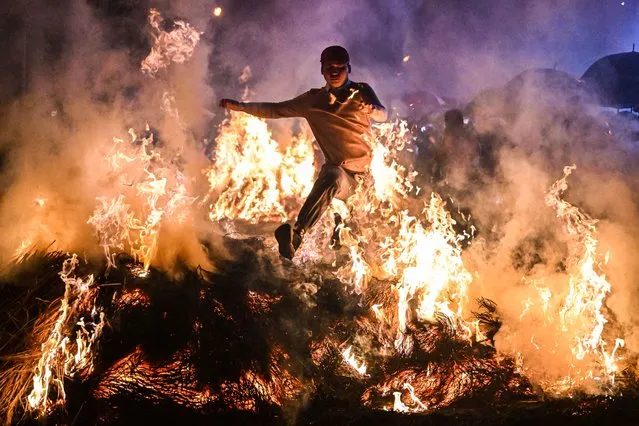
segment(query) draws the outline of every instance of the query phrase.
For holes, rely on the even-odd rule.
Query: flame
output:
[[[412,215],[402,207],[413,188],[415,173],[408,171],[395,160],[396,156],[410,144],[409,133],[405,122],[396,122],[379,126],[371,167],[372,182],[363,183],[349,202],[353,215],[352,220],[356,222],[362,235],[357,235],[345,225],[340,231],[341,244],[349,249],[349,262],[339,268],[336,274],[341,281],[350,285],[357,294],[365,291],[367,283],[372,277],[391,281],[397,298],[395,347],[399,352],[410,353],[412,345],[405,333],[410,315],[414,314],[417,319],[427,321],[446,318],[453,328],[453,332],[467,339],[475,332],[463,319],[463,308],[467,301],[467,289],[473,278],[462,262],[460,243],[466,236],[457,236],[453,229],[454,222],[445,208],[446,205],[438,194],[433,193],[423,207],[421,218]],[[412,314],[408,307],[410,301],[416,301],[418,308]],[[378,307],[375,312],[379,317],[382,310]]]
[[[138,275],[145,276],[155,255],[161,223],[165,218],[177,223],[183,223],[190,218],[190,207],[197,199],[188,195],[184,176],[173,164],[165,161],[161,155],[153,146],[153,133],[141,139],[130,129],[131,141],[127,144],[122,139],[114,138],[112,150],[106,157],[114,177],[118,179],[124,189],[131,189],[112,198],[105,196],[97,198],[99,204],[87,222],[95,227],[100,244],[103,248],[109,267],[115,266],[115,255],[121,251],[128,250],[135,260],[144,264]]]
[[[301,205],[301,199],[311,191],[314,175],[312,139],[308,133],[303,133],[291,139],[289,144],[283,152],[273,138],[264,120],[242,113],[232,113],[230,119],[225,120],[216,139],[215,162],[206,173],[210,186],[209,197],[214,200],[210,205],[209,217],[213,221],[224,219],[240,219],[255,223],[262,221],[285,221],[289,219],[286,204]]]
[[[358,362],[355,356],[351,351],[353,346],[349,346],[344,350],[342,352],[342,357],[345,362],[362,376],[366,376],[367,369],[366,364],[362,361],[363,362]]]
[[[568,394],[576,390],[595,392],[605,391],[614,386],[617,370],[617,351],[624,346],[624,341],[616,337],[614,348],[608,353],[604,332],[608,321],[604,313],[604,302],[612,287],[603,273],[603,268],[610,254],[603,255],[603,263],[597,249],[598,244],[596,225],[597,221],[560,197],[567,189],[567,178],[575,169],[575,165],[564,168],[564,175],[550,187],[545,199],[546,204],[555,210],[556,217],[560,220],[569,239],[570,252],[565,262],[567,273],[567,294],[553,293],[546,285],[543,279],[523,279],[534,292],[523,303],[524,309],[519,317],[520,321],[533,322],[539,332],[528,337],[529,343],[535,350],[558,354],[558,361],[565,362],[565,369],[551,373],[538,371],[538,367],[533,361],[534,355],[526,354],[525,347],[520,354],[522,372],[538,382],[546,390],[559,394]]]
[[[41,355],[33,373],[33,388],[27,397],[28,409],[40,416],[48,414],[57,407],[64,405],[66,398],[64,387],[64,381],[65,377],[73,378],[77,373],[88,376],[93,372],[93,347],[101,334],[105,321],[104,312],[98,312],[94,305],[97,294],[92,274],[83,279],[75,276],[75,270],[79,263],[77,255],[73,254],[71,258],[66,259],[59,274],[65,285],[65,292],[60,304],[54,324],[48,337],[41,347]],[[86,310],[90,312],[90,319],[81,316],[75,324],[77,328],[74,340],[69,332],[74,323],[73,318],[81,312]]]
[[[178,63],[184,63],[190,59],[200,39],[200,33],[185,22],[181,20],[176,20],[173,22],[174,28],[169,32],[164,31],[160,27],[164,21],[160,13],[157,9],[152,8],[149,12],[148,21],[154,31],[152,35],[154,39],[154,45],[149,54],[141,63],[141,68],[142,72],[154,78],[156,73],[165,68],[173,62]]]
[[[401,398],[402,394],[400,391],[395,391],[394,393],[393,391],[394,398],[393,411],[404,413],[408,412],[411,410],[402,402]]]
[[[13,256],[18,262],[35,249],[44,245],[50,247],[57,239],[55,234],[51,231],[47,225],[46,217],[47,213],[50,208],[50,204],[47,198],[39,196],[34,199],[35,212],[33,211],[31,220],[28,226],[28,230],[24,231],[24,236],[14,251]]]
[[[14,254],[14,258],[16,259],[20,259],[22,258],[33,249],[34,249],[36,245],[33,241],[32,239],[28,238],[23,240],[22,240],[17,248],[15,249]]]
[[[427,406],[415,395],[415,390],[413,386],[409,383],[405,382],[403,386],[404,389],[409,391],[410,399],[411,397],[412,402],[416,404],[418,408],[412,411],[417,412],[427,410]]]
[[[601,337],[607,320],[602,312],[603,304],[606,296],[611,290],[611,285],[600,271],[601,267],[597,260],[596,221],[566,201],[561,199],[560,195],[567,189],[567,178],[577,166],[564,167],[564,176],[550,188],[546,197],[546,204],[556,209],[556,216],[564,221],[566,232],[570,235],[575,237],[577,246],[581,253],[569,278],[569,293],[566,297],[562,308],[559,314],[562,330],[570,334],[570,340],[571,350],[576,360],[581,361],[587,356],[592,356],[599,360],[604,359],[606,341]],[[614,383],[614,377],[613,372],[617,370],[614,361],[614,355],[618,347],[623,345],[623,340],[617,338],[617,342],[610,358],[604,362],[604,372],[609,380]]]

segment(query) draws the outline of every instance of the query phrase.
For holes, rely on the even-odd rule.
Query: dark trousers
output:
[[[345,202],[349,196],[353,194],[357,186],[356,173],[347,171],[340,166],[334,165],[324,164],[314,185],[299,213],[294,229],[302,235],[309,229],[312,228],[321,216],[330,205],[333,198],[335,197]]]

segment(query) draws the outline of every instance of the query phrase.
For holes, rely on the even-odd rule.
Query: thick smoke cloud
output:
[[[213,100],[213,90],[206,84],[208,48],[203,42],[192,59],[178,69],[171,69],[153,79],[140,73],[140,62],[149,52],[153,42],[147,21],[148,5],[125,2],[97,2],[70,1],[55,5],[44,2],[32,2],[12,9],[2,16],[14,25],[7,29],[16,44],[9,50],[24,61],[18,64],[14,60],[8,64],[8,89],[4,90],[1,146],[3,153],[3,195],[0,206],[0,220],[3,230],[0,257],[3,264],[12,259],[21,245],[58,248],[100,259],[101,255],[92,226],[86,222],[98,204],[96,197],[116,196],[126,190],[109,171],[105,157],[113,147],[112,138],[117,137],[127,140],[129,127],[142,136],[147,122],[152,126],[156,143],[163,147],[162,155],[178,157],[190,191],[206,194],[205,180],[201,172],[208,162],[194,133],[205,134],[210,116],[204,113]],[[164,229],[158,245],[158,266],[167,268],[179,261],[211,267],[196,237],[195,230],[202,218],[196,217],[193,224],[176,230]],[[162,110],[164,92],[173,93],[180,120]],[[177,18],[182,11],[166,9],[164,13]],[[17,71],[20,79],[10,77]]]
[[[238,75],[244,65],[250,65],[259,81],[257,93],[260,99],[287,98],[307,88],[323,84],[318,65],[320,50],[328,44],[341,43],[351,50],[354,79],[370,81],[387,103],[405,91],[429,89],[441,96],[450,96],[468,100],[478,91],[502,84],[516,74],[530,67],[558,68],[579,77],[596,58],[615,52],[632,50],[633,21],[637,14],[637,5],[629,1],[625,6],[612,2],[581,2],[570,0],[547,4],[526,0],[505,3],[490,1],[473,2],[453,1],[449,2],[360,0],[347,3],[330,0],[322,2],[296,1],[261,2],[251,1],[221,3],[226,12],[215,28],[216,60],[234,68],[233,78]],[[410,60],[404,64],[401,58],[410,54]],[[224,95],[234,95],[228,86]]]

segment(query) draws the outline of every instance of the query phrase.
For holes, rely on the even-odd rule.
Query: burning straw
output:
[[[76,276],[79,260],[75,254],[63,261],[59,276],[64,286],[64,295],[50,304],[47,310],[39,316],[29,339],[34,344],[33,348],[18,354],[9,356],[5,362],[10,367],[5,370],[0,381],[5,389],[2,400],[2,405],[7,411],[7,422],[10,422],[16,408],[25,409],[39,417],[53,413],[56,408],[64,406],[66,401],[65,380],[77,376],[86,378],[92,374],[97,342],[102,332],[105,322],[104,313],[96,308],[97,289],[92,275],[81,277]]]
[[[335,266],[321,260],[328,246],[316,242],[329,239],[331,213],[300,253],[310,261],[308,271],[279,274],[274,267],[276,253],[267,251],[262,240],[252,249],[240,240],[227,240],[246,269],[240,274],[234,266],[216,275],[192,280],[188,291],[200,291],[196,299],[182,308],[183,315],[165,305],[163,317],[157,317],[156,300],[140,288],[118,292],[106,310],[109,317],[119,324],[131,323],[126,316],[151,314],[147,327],[187,327],[172,332],[185,337],[171,344],[168,352],[135,343],[136,335],[126,337],[134,346],[133,352],[120,352],[102,372],[91,397],[113,411],[121,398],[180,406],[203,412],[234,410],[259,411],[261,406],[294,407],[310,377],[295,364],[313,365],[310,375],[317,386],[306,391],[328,392],[342,380],[354,382],[358,400],[372,408],[409,412],[423,412],[443,408],[464,399],[481,398],[499,399],[502,395],[532,396],[532,388],[526,377],[527,360],[519,356],[505,357],[494,350],[492,338],[502,324],[497,317],[498,307],[484,301],[485,313],[471,316],[468,289],[474,279],[462,261],[462,243],[473,235],[455,233],[455,223],[440,196],[434,193],[424,202],[414,198],[413,173],[401,167],[394,157],[405,147],[409,136],[401,122],[379,128],[373,181],[362,181],[352,204],[334,208],[344,219],[339,228],[341,249],[333,252]],[[104,318],[95,311],[95,285],[92,275],[83,280],[73,276],[78,257],[65,260],[60,276],[68,288],[57,309],[50,312],[47,335],[37,357],[32,356],[32,377],[27,400],[29,409],[46,416],[65,404],[65,382],[77,374],[90,377]],[[112,274],[131,274],[165,293],[175,286],[152,270],[152,245],[159,229],[158,222],[102,213],[89,221],[108,224],[98,228]],[[175,220],[171,205],[187,209],[194,203],[174,203],[172,196],[185,191],[165,192],[169,177],[159,152],[152,148],[152,139],[132,136],[129,155],[123,151],[124,141],[116,140],[112,162],[116,171],[124,165],[140,170],[150,182],[121,173],[122,178],[135,183],[151,218]],[[558,313],[564,328],[576,337],[568,340],[577,360],[594,356],[610,362],[601,369],[614,384],[615,350],[604,352],[602,333],[601,301],[610,287],[604,287],[589,301],[578,302],[570,295]],[[575,250],[575,272],[571,295],[578,291],[578,283],[593,272],[594,222],[558,197],[565,188],[565,177],[552,186],[547,199],[586,251]],[[260,216],[260,205],[227,205],[227,215],[256,214],[264,220],[283,220],[277,215]],[[336,305],[351,306],[352,311],[326,317],[326,297],[333,291]],[[291,317],[304,318],[294,342],[274,324],[295,324]],[[589,373],[576,369],[567,389],[581,388]],[[237,361],[221,355],[214,342],[222,338]],[[131,264],[116,262],[115,254],[126,249],[133,255]],[[202,359],[219,359],[220,365],[208,373]],[[259,350],[242,354],[243,340],[248,338]],[[413,215],[403,206],[423,203],[420,215]],[[288,198],[280,183],[272,187],[279,200]],[[102,203],[105,212],[128,211],[113,208],[124,203]],[[591,319],[577,330],[570,318]],[[231,374],[221,373],[225,363],[238,364]],[[221,179],[233,176],[234,168],[214,175]],[[275,154],[277,149],[267,132],[264,140]],[[230,327],[235,335],[220,336],[218,331]],[[248,281],[234,290],[229,285],[239,279]],[[588,283],[604,283],[600,275],[594,274]],[[240,197],[232,185],[224,185],[231,195]],[[292,290],[284,290],[275,283],[284,280]],[[80,319],[80,312],[90,314],[91,321]],[[207,281],[214,282],[216,290],[206,290]],[[126,330],[119,328],[113,331],[125,337]],[[251,188],[256,198],[266,194]],[[149,225],[152,232],[143,232],[142,224]],[[182,390],[178,395],[173,390],[178,383]],[[580,314],[571,316],[572,309],[581,309]],[[315,274],[315,285],[307,282]],[[148,248],[143,253],[135,245]],[[301,341],[298,333],[308,333]],[[135,239],[130,232],[141,232]]]

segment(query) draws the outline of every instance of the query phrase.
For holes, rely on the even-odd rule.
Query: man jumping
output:
[[[220,107],[248,113],[255,116],[269,119],[295,117],[302,117],[306,119],[325,158],[325,163],[322,167],[312,189],[300,211],[294,226],[287,223],[277,228],[275,234],[281,256],[292,259],[306,232],[316,223],[335,197],[344,201],[353,193],[357,185],[356,177],[368,173],[372,157],[372,151],[370,141],[372,137],[371,120],[381,122],[387,120],[387,112],[369,84],[352,82],[347,76],[351,71],[349,54],[346,49],[340,46],[329,46],[321,54],[321,72],[326,82],[323,88],[310,90],[290,100],[274,103],[240,102],[229,99],[220,99]]]

